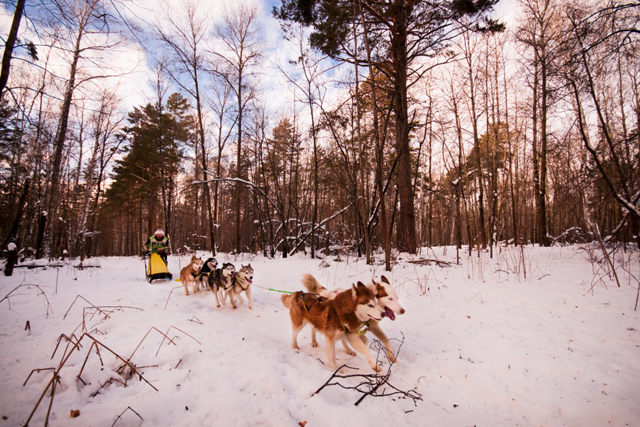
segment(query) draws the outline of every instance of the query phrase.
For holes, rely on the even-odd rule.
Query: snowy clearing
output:
[[[211,291],[187,296],[178,282],[146,283],[143,262],[137,258],[99,258],[100,268],[76,269],[69,265],[59,268],[15,269],[13,277],[0,276],[0,361],[3,386],[0,392],[0,426],[23,425],[44,393],[29,425],[44,425],[52,395],[45,391],[52,379],[52,369],[62,364],[49,417],[50,426],[184,426],[207,425],[234,426],[353,426],[637,426],[640,419],[640,319],[634,308],[638,284],[619,267],[621,286],[588,261],[587,252],[577,247],[504,249],[493,258],[465,257],[461,266],[416,265],[401,259],[390,274],[349,257],[321,269],[321,261],[302,256],[272,260],[247,255],[237,258],[221,254],[217,260],[254,266],[253,311],[245,303],[234,311],[229,304],[217,309]],[[300,278],[309,272],[327,287],[342,287],[385,274],[397,289],[406,312],[394,321],[383,319],[381,325],[396,349],[402,341],[398,362],[392,366],[389,383],[400,390],[421,394],[422,401],[401,396],[366,396],[358,406],[353,405],[362,395],[353,389],[330,386],[313,395],[330,377],[322,335],[319,348],[311,348],[309,327],[299,335],[300,351],[291,348],[291,326],[287,309],[280,303],[280,294],[266,288],[290,291],[301,290]],[[373,374],[362,356],[350,357],[338,343],[336,353],[338,365],[346,364],[345,374]],[[426,257],[455,262],[455,249],[437,248]],[[189,257],[170,256],[169,269],[176,278]],[[634,275],[638,278],[638,254],[627,255]],[[341,379],[343,387],[356,387],[361,379]],[[76,350],[63,335],[75,341],[86,332]],[[386,374],[389,362],[379,355]]]

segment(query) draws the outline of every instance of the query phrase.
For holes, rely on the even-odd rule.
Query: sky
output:
[[[293,75],[295,71],[288,61],[297,57],[296,47],[283,39],[283,34],[279,23],[272,15],[272,8],[281,4],[280,0],[247,0],[255,3],[259,11],[258,25],[264,44],[264,55],[260,67],[260,88],[269,107],[274,111],[283,110],[291,112],[293,95],[285,77],[279,69],[279,65]],[[134,106],[146,104],[152,99],[151,81],[155,78],[153,68],[156,61],[163,53],[163,47],[156,42],[139,34],[129,38],[141,40],[147,49],[143,50],[136,42],[128,43],[124,49],[119,49],[105,62],[119,70],[113,72],[126,74],[116,79],[111,79],[109,84],[114,85],[117,80],[126,110]],[[141,27],[157,24],[162,26],[169,9],[179,10],[183,0],[140,0],[130,3],[129,8],[121,8],[121,13],[137,22]],[[213,25],[222,15],[223,9],[231,3],[218,0],[198,0],[198,8],[203,11],[208,10]],[[508,23],[513,21],[516,0],[501,0],[496,7],[496,15],[502,17]],[[13,14],[7,11],[5,1],[0,7],[0,33],[7,35]],[[20,35],[24,39],[34,40],[32,23],[23,18]],[[66,75],[68,65],[61,61],[57,65],[54,58],[51,66],[55,73],[62,76]],[[33,9],[27,13],[35,13]]]

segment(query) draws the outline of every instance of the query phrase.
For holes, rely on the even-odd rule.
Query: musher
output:
[[[143,246],[146,255],[153,253],[158,253],[163,260],[166,266],[168,265],[167,256],[170,253],[169,240],[164,234],[164,232],[161,228],[155,231],[154,235],[149,237]]]

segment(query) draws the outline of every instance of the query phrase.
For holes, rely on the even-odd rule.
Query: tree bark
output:
[[[5,45],[5,49],[3,55],[1,72],[0,73],[0,98],[2,97],[10,74],[10,64],[15,43],[17,39],[17,35],[24,9],[25,4],[25,0],[17,0],[16,7],[12,23]]]
[[[407,91],[407,68],[408,64],[407,55],[407,12],[400,1],[396,1],[395,14],[393,21],[394,28],[392,32],[391,45],[392,60],[394,71],[393,87],[394,99],[396,150],[398,161],[398,186],[400,202],[400,220],[398,238],[398,243],[400,251],[416,254],[417,250],[415,216],[411,174],[411,156],[409,140],[409,125]]]

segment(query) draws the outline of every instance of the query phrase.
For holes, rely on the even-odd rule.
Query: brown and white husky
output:
[[[353,285],[351,289],[337,295],[331,300],[318,295],[299,291],[289,295],[283,295],[281,299],[284,305],[289,309],[292,326],[292,345],[294,349],[298,349],[297,336],[306,324],[310,323],[314,329],[324,334],[328,361],[330,368],[337,369],[335,354],[335,341],[346,338],[353,348],[364,356],[372,369],[377,372],[380,370],[365,344],[358,334],[368,320],[380,321],[384,315],[384,311],[379,305],[374,293],[359,281],[357,286]],[[312,340],[312,346],[317,346],[314,334]]]
[[[400,305],[399,296],[387,278],[383,274],[379,283],[374,280],[367,287],[374,292],[380,306],[384,311],[385,317],[395,320],[396,314],[405,314],[405,309]],[[316,279],[310,274],[303,275],[302,283],[309,292],[320,295],[329,299],[335,298],[339,293],[345,290],[340,288],[331,289],[327,289],[318,283]],[[368,323],[367,330],[372,332],[383,344],[386,350],[387,356],[391,362],[395,362],[396,359],[391,345],[387,337],[380,327],[378,321],[373,320]],[[343,340],[343,345],[346,351],[351,355],[356,355],[349,347],[347,341]],[[315,340],[315,331],[312,331],[312,344]],[[361,335],[362,340],[366,343],[366,337]]]
[[[180,274],[180,280],[183,286],[184,286],[185,294],[189,296],[189,287],[191,287],[193,293],[198,292],[199,288],[197,279],[196,278],[200,272],[204,263],[203,262],[202,258],[197,258],[193,255],[188,265],[181,269]]]

